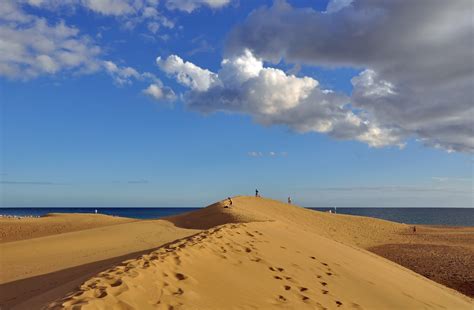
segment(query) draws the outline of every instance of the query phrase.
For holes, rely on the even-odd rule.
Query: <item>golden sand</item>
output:
[[[50,290],[25,298],[18,296],[16,301],[8,304],[19,308],[38,307],[47,304],[51,308],[86,309],[342,309],[474,309],[474,303],[472,299],[364,249],[390,243],[401,243],[411,238],[409,226],[402,224],[370,218],[331,214],[313,211],[267,199],[250,197],[234,197],[232,207],[225,200],[198,211],[161,220],[124,223],[45,237],[2,244],[0,249],[10,257],[20,257],[28,267],[27,271],[40,277],[76,266],[83,266],[127,254],[153,248],[132,259],[105,263],[109,268],[104,267],[86,278],[71,277],[68,288],[61,281]],[[18,279],[18,273],[27,282],[30,278],[29,274],[20,272],[19,264],[13,260],[2,261],[2,267],[18,268],[1,275],[7,289],[12,280]],[[60,258],[47,264],[51,250]],[[33,243],[36,251],[26,252],[30,246],[21,242]],[[31,268],[30,264],[36,265],[38,269]],[[36,257],[31,253],[43,253]]]

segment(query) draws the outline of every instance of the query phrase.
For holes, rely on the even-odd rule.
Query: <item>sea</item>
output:
[[[337,208],[337,213],[378,218],[408,224],[444,225],[453,226],[474,226],[474,208],[421,208],[417,207],[409,208],[359,208]],[[43,216],[49,213],[95,213],[95,210],[101,214],[139,219],[153,219],[180,214],[191,211],[197,210],[200,208],[184,208],[154,207],[106,208],[56,208],[0,208],[0,215],[5,216],[29,216],[38,217]],[[325,211],[334,210],[333,208],[307,208],[312,210]]]

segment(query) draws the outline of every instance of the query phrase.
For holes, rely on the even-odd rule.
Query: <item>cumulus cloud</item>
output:
[[[155,0],[21,0],[17,2],[24,6],[28,5],[32,7],[58,12],[65,9],[73,12],[77,8],[82,8],[101,15],[108,16],[112,16],[118,18],[121,22],[122,27],[126,29],[132,29],[141,23],[145,23],[148,29],[151,33],[156,34],[160,28],[164,27],[169,29],[174,28],[174,22],[162,14],[158,9],[159,1]]]
[[[104,61],[103,65],[108,74],[110,74],[118,85],[130,84],[132,83],[132,79],[140,79],[141,77],[140,73],[138,71],[131,67],[121,67],[117,66],[114,62],[110,61]]]
[[[209,7],[215,9],[221,8],[229,4],[233,0],[167,0],[166,4],[167,8],[174,10],[179,10],[184,11],[190,13],[199,8],[203,6]]]
[[[157,6],[157,1],[137,0],[21,0],[17,2],[27,3],[29,5],[35,7],[54,10],[66,7],[73,7],[80,6],[97,13],[105,15],[118,16],[131,14],[135,14],[149,7]]]
[[[145,72],[141,73],[135,69],[131,67],[125,66],[119,66],[111,61],[103,61],[103,66],[105,70],[113,79],[116,84],[120,86],[129,85],[137,81],[150,83],[148,87],[142,90],[143,93],[158,101],[172,101],[176,99],[176,95],[172,89],[166,86],[164,86],[160,79],[153,74],[149,72]]]
[[[73,70],[77,72],[93,72],[100,69],[100,63],[96,60],[101,51],[100,47],[96,45],[86,36],[80,35],[78,29],[67,25],[62,21],[55,24],[49,24],[45,19],[24,13],[16,2],[6,0],[0,7],[0,75],[10,78],[27,79],[43,74],[53,74],[65,70]]]
[[[178,82],[185,86],[187,86],[194,90],[200,91],[204,91],[210,88],[217,80],[217,75],[206,69],[203,69],[197,66],[190,62],[186,62],[182,59],[176,55],[172,55],[164,60],[159,57],[156,60],[157,64],[160,68],[163,71],[170,75],[175,77]]]
[[[67,25],[62,21],[52,25],[48,23],[46,19],[26,13],[17,2],[6,0],[0,6],[0,76],[15,79],[21,79],[25,80],[37,77],[41,75],[52,75],[64,72],[79,73],[90,73],[104,71],[112,77],[115,83],[120,86],[131,84],[136,81],[151,83],[143,92],[156,99],[163,100],[175,100],[175,94],[170,88],[163,86],[162,82],[153,74],[148,72],[141,73],[132,67],[126,66],[119,66],[114,62],[102,59],[101,50],[89,37],[80,34],[78,29]],[[34,4],[39,5],[45,4],[46,0],[29,1]],[[54,5],[51,0],[49,5]]]
[[[324,13],[308,8],[293,8],[284,1],[277,1],[273,6],[256,9],[244,23],[234,29],[229,37],[225,57],[232,57],[248,47],[256,55],[268,61],[278,62],[282,59],[291,63],[332,67],[355,67],[363,71],[352,80],[354,88],[350,101],[352,106],[364,111],[382,127],[391,128],[404,137],[414,136],[423,143],[451,151],[474,152],[474,107],[472,103],[474,82],[474,60],[472,52],[473,32],[472,1],[466,0],[453,1],[434,0],[429,3],[414,1],[332,0]]]
[[[188,108],[205,113],[220,111],[232,112],[249,114],[258,122],[265,125],[285,125],[298,132],[316,132],[328,134],[338,139],[353,139],[364,142],[374,147],[379,147],[389,145],[402,145],[398,138],[397,131],[387,127],[382,128],[363,115],[359,115],[347,107],[348,97],[343,94],[321,88],[318,81],[310,77],[300,77],[289,75],[277,68],[265,67],[262,59],[255,57],[249,50],[245,50],[240,54],[223,60],[219,72],[215,73],[183,60],[178,56],[172,55],[165,59],[157,58],[157,63],[162,70],[175,77],[178,82],[191,89],[183,96]]]
[[[133,2],[125,0],[82,0],[82,4],[93,11],[106,15],[121,15],[130,13],[134,11]]]
[[[174,92],[171,88],[158,84],[150,84],[148,88],[144,89],[143,92],[144,93],[149,96],[156,100],[165,100],[172,101],[176,99],[176,96]]]

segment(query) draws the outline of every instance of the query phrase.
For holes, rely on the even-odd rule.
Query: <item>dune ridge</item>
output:
[[[368,247],[399,238],[410,229],[407,225],[374,219],[328,214],[304,209],[272,200],[252,197],[234,197],[232,207],[225,200],[198,211],[165,219],[178,226],[204,230],[196,234],[171,243],[136,259],[128,260],[91,278],[70,294],[49,304],[48,308],[89,309],[294,309],[425,309],[472,309],[474,304],[472,299],[421,276],[403,267],[367,251],[362,247]]]
[[[138,220],[133,219],[97,214],[70,213],[66,214],[56,213],[50,213],[46,215],[38,218],[23,217],[25,218],[8,218],[6,217],[0,218],[0,243],[10,242],[28,239],[43,237],[57,234],[83,230],[99,227],[134,222]]]

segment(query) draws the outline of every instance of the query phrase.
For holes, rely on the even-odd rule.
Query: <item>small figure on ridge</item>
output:
[[[232,206],[233,203],[231,198],[230,197],[226,198],[228,199],[229,205],[230,206]]]
[[[257,188],[255,191],[255,197],[260,197],[259,194],[259,192]]]
[[[292,203],[291,198],[292,197],[288,196],[288,204],[291,204]]]

